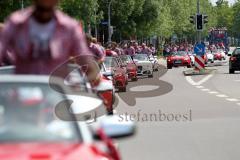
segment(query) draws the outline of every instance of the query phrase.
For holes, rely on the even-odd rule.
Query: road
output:
[[[240,143],[239,137],[240,133],[240,73],[233,75],[228,74],[228,63],[217,62],[212,68],[218,69],[210,75],[189,77],[185,77],[182,72],[188,68],[175,68],[171,70],[167,70],[162,68],[160,73],[155,73],[155,79],[140,79],[137,84],[130,83],[129,88],[129,92],[119,94],[119,101],[117,111],[118,116],[123,118],[123,114],[133,114],[137,123],[137,134],[132,138],[119,141],[120,149],[124,159],[139,160],[148,160],[150,159],[165,160],[234,160],[239,159],[240,155],[239,149]],[[166,120],[165,121],[157,120],[153,117],[149,118],[151,114],[158,115],[160,111],[167,115],[189,115],[188,119],[176,120],[172,121]],[[155,90],[164,90],[160,95],[155,94]],[[146,96],[142,95],[142,91],[149,92]],[[134,100],[134,96],[137,96],[136,103]],[[149,97],[152,93],[153,97]]]

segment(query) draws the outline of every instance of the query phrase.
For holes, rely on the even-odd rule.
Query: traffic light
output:
[[[203,18],[204,19],[203,22],[205,24],[209,23],[208,22],[208,16],[206,15],[204,15]]]
[[[203,15],[202,14],[198,14],[196,17],[196,27],[198,31],[202,31],[203,29]]]
[[[195,16],[190,16],[190,22],[191,24],[195,24]]]

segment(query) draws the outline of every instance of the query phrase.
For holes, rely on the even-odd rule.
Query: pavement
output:
[[[118,94],[118,104],[117,113],[121,119],[127,114],[133,116],[137,124],[137,132],[135,136],[131,138],[118,141],[120,149],[124,160],[130,159],[133,160],[147,160],[151,159],[164,160],[232,160],[240,159],[240,153],[238,148],[240,145],[240,140],[238,137],[240,134],[240,72],[233,75],[228,74],[228,62],[219,62],[207,67],[217,69],[209,75],[191,76],[184,76],[183,73],[188,68],[174,68],[168,71],[165,67],[166,64],[164,60],[159,60],[162,65],[161,71],[156,73],[153,79],[143,78],[136,82],[129,84],[128,92],[123,94]]]

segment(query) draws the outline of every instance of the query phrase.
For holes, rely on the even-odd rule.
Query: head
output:
[[[59,0],[33,0],[33,2],[36,8],[44,11],[49,11],[53,10],[58,3]]]
[[[89,47],[92,42],[92,36],[90,34],[86,34],[86,40]]]
[[[33,3],[35,7],[35,10],[34,15],[36,19],[37,20],[42,23],[45,23],[49,21],[53,18],[53,12],[58,3],[59,0],[33,0]]]
[[[97,38],[93,37],[92,39],[92,43],[97,44]]]

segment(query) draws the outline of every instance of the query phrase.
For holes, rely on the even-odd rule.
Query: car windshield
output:
[[[73,122],[65,122],[60,120],[55,116],[54,111],[57,104],[61,102],[65,98],[61,95],[49,88],[47,84],[15,84],[1,83],[0,88],[0,143],[38,142],[68,142],[79,141],[81,138],[77,131],[77,127],[75,126]]]
[[[148,61],[148,56],[145,54],[138,54],[134,56],[135,61],[136,60],[143,61]]]
[[[182,56],[187,55],[187,52],[183,52],[182,51],[178,52],[173,52],[172,51],[171,56]]]
[[[233,54],[233,55],[237,55],[240,56],[240,49],[236,49]]]
[[[104,62],[104,63],[107,69],[108,68],[113,68],[118,66],[118,65],[115,59],[111,57],[106,57],[105,61]]]
[[[133,62],[130,56],[121,56],[121,60],[126,63],[132,63]]]

